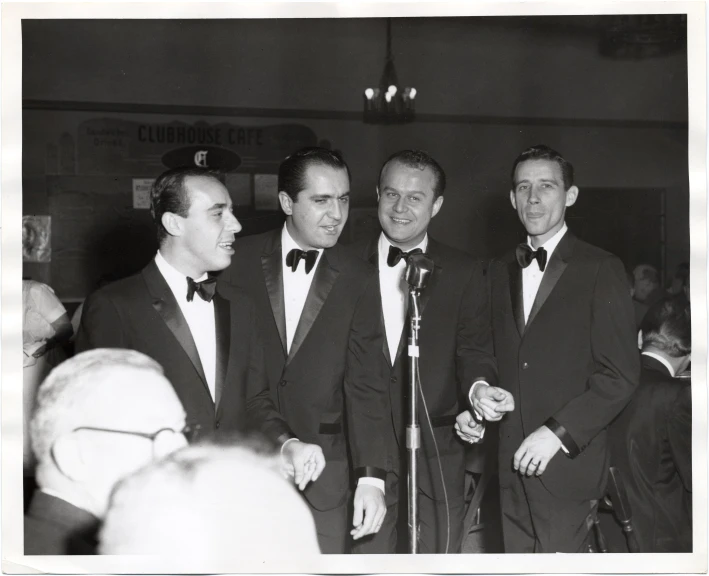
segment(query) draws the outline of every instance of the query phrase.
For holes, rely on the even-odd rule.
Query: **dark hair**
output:
[[[334,169],[345,170],[351,184],[350,170],[340,152],[320,147],[305,147],[290,155],[281,163],[278,173],[278,191],[285,191],[295,203],[299,194],[307,185],[306,179],[307,169],[312,165],[328,166]]]
[[[652,306],[644,316],[641,325],[643,349],[650,346],[659,349],[674,358],[685,356],[691,353],[691,317],[689,300],[683,296],[664,297]]]
[[[438,162],[425,152],[420,150],[403,150],[393,154],[385,161],[380,170],[378,181],[378,187],[381,183],[381,178],[384,170],[388,164],[396,162],[410,168],[415,168],[422,171],[428,168],[432,170],[435,178],[435,182],[433,191],[435,200],[443,194],[446,186],[446,177],[444,171]]]
[[[574,185],[574,169],[571,163],[564,159],[560,153],[545,145],[535,145],[525,150],[515,159],[511,173],[512,188],[516,188],[515,177],[516,167],[521,163],[530,160],[546,160],[555,162],[560,166],[565,190],[567,190]]]
[[[645,280],[652,283],[653,285],[658,286],[660,282],[659,277],[659,273],[657,269],[653,266],[649,264],[639,264],[633,269],[633,274],[639,271],[640,279]]]
[[[197,167],[178,167],[162,173],[155,181],[151,189],[151,215],[157,227],[157,235],[158,243],[161,244],[168,234],[162,223],[162,216],[166,213],[173,213],[183,217],[187,216],[190,206],[190,198],[185,192],[184,183],[187,177],[205,177],[219,180],[219,173],[213,170]]]

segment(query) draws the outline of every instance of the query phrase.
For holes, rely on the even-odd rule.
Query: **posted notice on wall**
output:
[[[133,209],[150,209],[150,190],[155,179],[147,179],[143,178],[139,179],[132,179],[133,195]]]

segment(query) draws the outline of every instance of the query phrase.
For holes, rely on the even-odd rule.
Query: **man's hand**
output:
[[[471,444],[479,442],[482,438],[484,430],[484,424],[477,422],[469,411],[464,411],[456,417],[456,423],[454,427],[458,436],[464,441]]]
[[[350,533],[355,541],[367,535],[377,533],[381,527],[386,513],[386,505],[383,491],[375,486],[364,484],[359,484],[356,489],[354,499],[354,509],[353,524],[354,528]]]
[[[547,426],[542,426],[526,437],[516,452],[513,459],[514,469],[521,474],[529,476],[533,474],[540,476],[545,470],[549,462],[561,447],[561,441]]]
[[[289,441],[282,449],[282,455],[284,463],[284,474],[288,477],[294,477],[294,481],[298,488],[302,491],[310,481],[316,481],[322,472],[326,465],[322,449],[317,445],[304,443],[298,440]]]
[[[501,420],[505,413],[510,412],[514,410],[514,400],[512,394],[501,388],[480,384],[475,387],[473,398],[473,408],[487,420],[493,422]]]

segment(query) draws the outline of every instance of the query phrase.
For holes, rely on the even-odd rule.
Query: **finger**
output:
[[[373,525],[374,526],[373,531],[375,533],[379,532],[382,526],[387,511],[386,506],[380,506],[378,511],[375,517]]]
[[[526,474],[527,476],[531,476],[537,471],[538,467],[538,463],[532,459],[530,459],[530,461],[527,467]]]
[[[527,451],[520,461],[520,473],[527,474],[529,466],[532,461],[533,457],[532,451]]]
[[[305,488],[310,481],[312,477],[314,470],[314,465],[308,461],[304,466],[302,479],[298,486],[301,491]]]
[[[548,464],[549,460],[543,458],[540,463],[536,471],[536,475],[539,476],[543,474]]]
[[[526,447],[523,443],[518,449],[515,453],[513,459],[513,464],[515,471],[519,470],[520,464],[523,457],[526,453]]]
[[[324,469],[325,469],[326,463],[324,456],[322,452],[318,452],[315,457],[315,469],[313,473],[312,480],[313,482],[317,480],[320,476]]]
[[[363,506],[361,497],[359,498],[355,497],[354,505],[353,522],[353,526],[358,529],[361,526],[363,518]]]
[[[297,462],[293,462],[294,472],[294,481],[296,485],[300,485],[302,481],[304,472],[304,464],[301,460]]]
[[[376,510],[376,506],[371,502],[364,510],[364,519],[362,523],[361,530],[361,536],[369,535],[369,534],[373,533],[374,519],[375,514]]]

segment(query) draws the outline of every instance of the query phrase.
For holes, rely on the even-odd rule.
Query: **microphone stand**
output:
[[[410,335],[408,341],[408,354],[410,362],[409,379],[409,400],[408,404],[409,410],[406,432],[406,445],[408,456],[408,518],[409,540],[409,553],[418,554],[418,543],[419,537],[417,459],[421,444],[420,428],[418,421],[418,392],[417,388],[419,364],[419,332],[421,317],[421,313],[419,305],[419,295],[420,291],[417,287],[409,286],[409,297]]]

